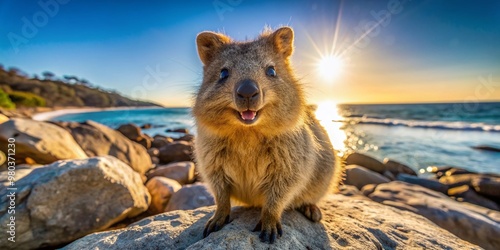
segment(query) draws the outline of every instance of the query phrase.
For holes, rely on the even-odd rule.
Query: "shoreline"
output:
[[[32,115],[31,119],[39,121],[45,121],[50,120],[57,117],[70,114],[87,113],[103,111],[126,110],[150,109],[155,108],[161,109],[165,107],[151,106],[132,106],[128,107],[109,107],[105,108],[89,107],[75,107],[59,108],[61,109],[56,108],[53,110],[41,112],[37,112]]]

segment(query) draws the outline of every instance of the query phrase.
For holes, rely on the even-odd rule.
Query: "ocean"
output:
[[[477,150],[472,147],[484,145],[500,149],[500,103],[440,103],[438,104],[399,104],[373,105],[321,104],[317,110],[317,115],[328,132],[335,148],[342,154],[354,151],[365,153],[383,161],[386,157],[408,165],[423,175],[428,166],[455,166],[478,172],[500,173],[500,152]],[[115,110],[62,115],[51,119],[63,121],[78,121],[93,120],[116,129],[120,124],[131,123],[139,125],[152,124],[152,128],[143,130],[147,134],[153,136],[157,134],[172,136],[180,136],[165,130],[179,128],[188,128],[193,131],[194,122],[188,108],[151,108],[149,109]]]

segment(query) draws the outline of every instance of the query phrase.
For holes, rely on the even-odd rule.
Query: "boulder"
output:
[[[69,133],[65,130],[53,124],[29,119],[18,118],[14,118],[4,123],[0,124],[0,151],[7,152],[8,143],[9,138],[15,139],[15,157],[17,163],[25,163],[27,157],[35,162],[41,164],[48,164],[61,159],[80,159],[87,158],[86,154]]]
[[[352,185],[356,187],[360,190],[366,185],[371,184],[377,184],[391,182],[388,178],[376,172],[371,171],[361,166],[355,165],[348,165],[345,169],[345,178],[343,183],[346,185]]]
[[[164,136],[159,135],[155,135],[152,142],[152,147],[159,148],[160,148],[164,146],[173,142],[174,140],[172,138]]]
[[[153,147],[149,149],[148,148],[147,152],[150,156],[151,157],[158,157],[159,155],[159,151],[160,153],[159,149]]]
[[[500,209],[500,208],[496,203],[489,199],[480,195],[474,191],[471,187],[467,185],[463,185],[458,187],[452,188],[448,190],[448,195],[454,197],[459,201],[467,202],[480,206],[490,209],[499,211]]]
[[[446,171],[451,170],[449,169],[454,168],[451,166],[429,166],[428,168],[427,166],[427,171],[435,174],[437,178],[439,178],[445,175]]]
[[[0,237],[0,246],[4,249],[30,249],[43,247],[48,248],[71,242],[90,233],[105,229],[117,222],[128,217],[133,217],[147,210],[150,202],[150,196],[147,190],[143,185],[139,174],[133,171],[123,162],[111,156],[105,156],[76,160],[70,160],[58,161],[46,166],[35,169],[16,182],[17,191],[16,202],[16,239],[15,243],[8,241],[6,237]],[[5,213],[8,205],[7,194],[11,191],[4,188],[0,188],[0,221],[3,226],[8,223],[10,214]]]
[[[142,135],[141,128],[134,124],[123,124],[117,128],[117,132],[118,131],[122,134],[129,139],[133,141],[139,141],[142,137]]]
[[[158,157],[154,156],[150,158],[152,159],[151,160],[152,164],[157,165],[160,163],[160,159]]]
[[[474,188],[477,193],[488,196],[493,197],[500,203],[500,177],[484,176],[480,177],[479,177],[472,180],[471,184]]]
[[[138,173],[143,174],[147,172],[152,167],[152,163],[146,149],[140,145],[127,139],[123,134],[104,125],[91,121],[87,121],[82,123],[72,122],[58,122],[57,124],[71,132],[71,134],[76,141],[90,157],[97,156],[111,155],[119,159],[128,165]]]
[[[187,162],[180,162],[172,163],[167,165],[159,166],[151,171],[147,175],[148,179],[152,178],[156,176],[160,176],[175,180],[182,185],[189,184],[193,183],[195,178],[195,166],[193,162],[185,161]]]
[[[146,186],[151,196],[151,204],[148,210],[151,214],[156,214],[164,212],[167,205],[172,195],[183,187],[176,181],[165,177],[157,176],[151,179],[147,182]]]
[[[417,173],[411,168],[406,165],[403,164],[393,160],[388,159],[390,158],[385,158],[383,163],[388,171],[390,171],[395,176],[396,176],[401,173],[410,175],[417,176]]]
[[[196,183],[191,185],[186,185],[172,195],[168,204],[164,211],[184,210],[188,210],[195,209],[201,207],[214,205],[215,203],[213,195],[209,191],[205,184],[200,183]]]
[[[388,183],[380,184],[376,186],[372,193],[367,194],[369,198],[383,204],[422,215],[439,226],[465,240],[478,245],[486,249],[500,249],[500,212],[483,208],[481,209],[475,209],[454,200],[443,194],[420,186],[398,181]],[[463,249],[463,247],[458,248]]]
[[[421,216],[382,205],[366,199],[360,199],[339,195],[328,195],[320,205],[323,215],[322,223],[312,223],[297,211],[286,211],[282,216],[283,236],[273,244],[262,243],[258,238],[259,232],[251,232],[260,217],[260,209],[236,207],[232,209],[232,220],[219,231],[211,233],[208,237],[203,238],[203,230],[206,223],[213,214],[215,207],[205,207],[194,210],[182,211],[178,210],[146,218],[123,229],[95,233],[80,239],[65,247],[66,250],[87,249],[222,249],[481,249],[468,242],[460,239]]]
[[[162,163],[166,163],[184,161],[191,161],[192,159],[192,154],[193,152],[192,145],[187,142],[181,141],[177,141],[170,144],[168,144],[160,148],[160,152],[159,156],[160,160]]]
[[[345,160],[346,165],[358,165],[373,171],[383,174],[386,169],[385,165],[381,162],[369,156],[359,153],[353,153],[349,155],[348,155],[346,159]]]
[[[431,179],[421,178],[416,176],[405,174],[401,174],[397,176],[397,180],[417,185],[445,194],[447,194],[448,190],[448,186],[439,182],[439,181]]]

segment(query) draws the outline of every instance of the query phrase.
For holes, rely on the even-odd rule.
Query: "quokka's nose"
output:
[[[256,98],[259,94],[260,93],[259,89],[257,85],[254,81],[247,79],[248,80],[244,80],[237,86],[236,91],[237,97],[243,99],[249,99]]]

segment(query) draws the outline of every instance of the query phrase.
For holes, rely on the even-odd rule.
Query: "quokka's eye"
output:
[[[266,71],[266,75],[268,76],[275,77],[277,75],[276,72],[275,68],[272,66],[268,66],[270,67],[267,67]]]
[[[229,73],[228,69],[225,68],[221,70],[219,79],[222,80],[227,79],[229,77]]]

